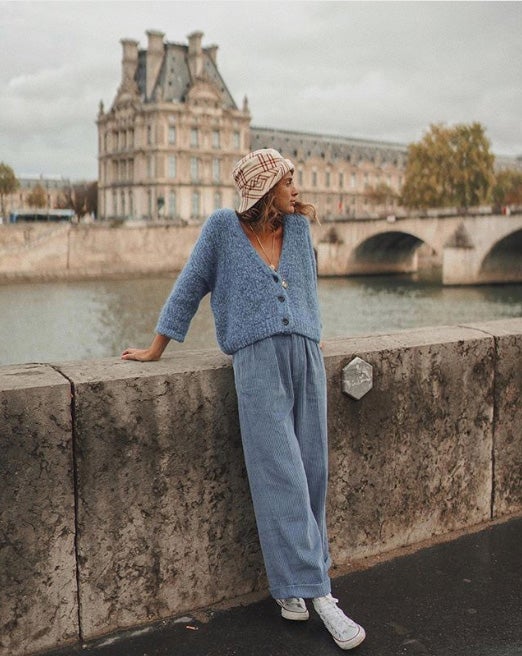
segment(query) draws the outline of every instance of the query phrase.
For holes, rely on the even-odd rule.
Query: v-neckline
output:
[[[285,248],[287,229],[286,221],[283,225],[283,235],[280,256],[275,269],[274,269],[266,262],[250,240],[248,236],[243,228],[240,220],[236,213],[237,226],[242,235],[256,258],[264,267],[269,273],[279,272],[283,258]]]

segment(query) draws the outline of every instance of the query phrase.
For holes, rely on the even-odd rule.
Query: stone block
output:
[[[493,460],[494,474],[493,499],[493,516],[497,518],[510,513],[519,512],[522,508],[522,335],[522,317],[482,323],[472,324],[471,327],[482,330],[494,337],[496,353],[495,372],[495,408]]]
[[[76,576],[74,545],[74,497],[70,384],[47,364],[0,366],[0,656],[20,656],[78,641],[78,624]]]
[[[345,564],[351,560],[387,551],[489,519],[492,481],[490,461],[493,435],[493,390],[495,349],[493,338],[476,329],[453,327],[440,327],[398,332],[393,334],[326,341],[324,350],[329,392],[330,480],[328,507],[333,562]],[[374,385],[371,393],[355,403],[344,395],[342,389],[342,370],[356,354],[374,367]]]
[[[86,640],[127,627],[152,622],[263,587],[266,583],[244,464],[238,424],[237,405],[230,359],[216,352],[186,351],[150,364],[113,360],[61,365],[61,370],[74,382],[77,452],[78,508],[78,546],[81,621],[83,635]]]

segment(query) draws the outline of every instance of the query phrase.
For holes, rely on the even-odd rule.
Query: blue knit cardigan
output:
[[[211,305],[215,322],[217,342],[224,353],[231,354],[244,347],[272,335],[298,333],[319,343],[321,326],[317,293],[317,273],[308,220],[303,215],[291,214],[284,217],[283,245],[278,270],[274,271],[262,260],[243,231],[236,213],[230,209],[221,209],[214,212],[206,221],[189,259],[179,276],[159,316],[156,332],[179,342],[183,341],[201,300],[207,293],[211,292]]]

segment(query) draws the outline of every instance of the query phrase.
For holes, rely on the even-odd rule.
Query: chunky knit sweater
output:
[[[321,329],[317,292],[316,267],[308,221],[304,216],[293,214],[285,215],[283,243],[278,270],[274,271],[263,261],[246,236],[234,210],[222,209],[214,212],[205,223],[188,261],[178,278],[160,314],[156,328],[156,332],[182,343],[202,298],[210,292],[218,344],[225,353],[230,354],[257,341],[273,335],[297,333],[319,342]]]

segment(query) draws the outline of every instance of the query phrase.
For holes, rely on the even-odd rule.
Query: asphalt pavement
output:
[[[340,601],[339,606],[366,629],[367,639],[350,653],[359,656],[522,656],[522,517],[517,517],[445,543],[438,544],[334,578],[333,593]],[[90,645],[50,652],[46,656],[337,656],[344,652],[336,646],[309,603],[310,619],[305,622],[293,622],[281,619],[279,609],[271,598],[266,597],[252,603],[245,603],[226,609],[208,609],[147,628],[123,633]]]

